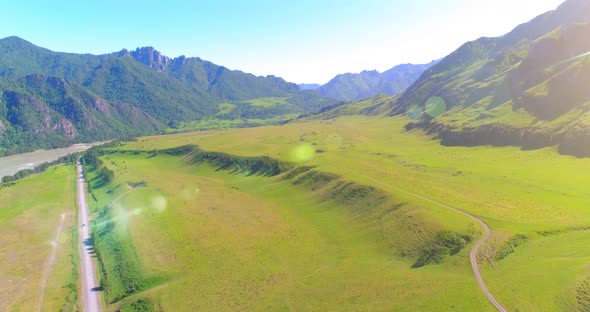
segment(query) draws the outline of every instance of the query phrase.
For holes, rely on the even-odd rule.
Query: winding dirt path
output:
[[[79,213],[80,239],[81,275],[80,273],[81,283],[81,296],[84,312],[100,312],[101,308],[99,298],[98,283],[97,285],[92,258],[92,241],[89,230],[89,217],[88,208],[86,200],[85,187],[85,182],[83,174],[83,170],[81,160],[78,160],[77,168],[78,170],[78,180],[77,184]]]
[[[44,266],[41,280],[40,287],[41,291],[38,303],[37,311],[42,311],[42,307],[48,282],[49,276],[54,266],[57,254],[57,250],[59,245],[58,239],[63,230],[66,214],[62,212],[60,220],[56,229],[53,241],[51,242],[52,248],[49,256],[47,261]]]
[[[478,223],[484,230],[484,235],[475,243],[470,252],[470,262],[477,282],[481,290],[487,298],[490,303],[500,312],[507,312],[508,310],[499,303],[487,287],[480,272],[478,258],[480,247],[491,238],[492,232],[491,228],[481,219],[460,209],[448,205],[421,195],[383,182],[361,173],[354,172],[374,182],[375,183],[394,190],[436,205],[456,212],[468,217]],[[343,169],[348,170],[347,168],[337,165],[339,167]]]
[[[431,199],[421,195],[401,189],[394,187],[396,190],[442,207],[456,212],[466,216],[477,222],[484,230],[484,235],[475,243],[470,252],[470,262],[479,287],[490,302],[498,311],[507,312],[507,311],[495,298],[486,285],[479,269],[478,255],[480,247],[491,238],[492,232],[490,227],[481,219],[462,210]]]

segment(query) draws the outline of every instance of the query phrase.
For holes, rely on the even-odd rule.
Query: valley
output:
[[[97,219],[97,248],[106,268],[114,268],[114,261],[122,255],[129,260],[120,271],[106,271],[105,293],[113,308],[147,305],[168,309],[181,306],[188,310],[218,310],[334,309],[348,306],[352,309],[433,309],[444,306],[479,310],[488,308],[474,280],[466,257],[452,257],[446,265],[412,269],[424,246],[437,230],[446,229],[468,234],[475,227],[469,220],[437,221],[428,216],[424,207],[401,204],[399,215],[388,208],[363,209],[364,199],[337,199],[327,201],[321,200],[332,191],[333,183],[312,181],[296,183],[285,178],[232,173],[206,163],[195,165],[186,164],[181,157],[116,152],[101,158],[115,171],[116,181],[93,191],[98,199],[96,207],[104,207],[102,203],[116,198],[120,199]],[[129,189],[124,181],[145,183],[145,187]],[[451,220],[454,216],[441,208],[435,213]],[[117,240],[116,246],[125,246],[119,255],[109,248]],[[470,285],[473,294],[465,301],[465,285]],[[110,232],[101,224],[114,220]],[[389,216],[384,222],[374,218],[384,214]],[[125,290],[130,288],[138,290],[126,297]],[[448,291],[449,283],[457,285],[454,291]],[[370,200],[374,205],[381,200],[378,196]],[[349,200],[358,201],[358,206],[350,206]],[[408,253],[407,258],[399,257],[399,253]],[[426,280],[430,287],[420,287]],[[461,254],[467,255],[469,250],[462,250]],[[189,294],[199,292],[198,298]]]
[[[369,1],[324,7],[321,2],[275,2],[200,3],[177,0],[132,6],[122,1],[109,10],[98,10],[85,2],[57,9],[65,15],[56,23],[43,7],[19,8],[20,2],[10,3],[12,19],[0,20],[0,30],[27,29],[22,36],[61,50],[49,50],[5,31],[0,40],[0,277],[0,311],[127,312],[210,311],[590,311],[590,29],[590,0],[515,2],[470,1],[409,3]],[[118,21],[88,30],[79,21]],[[143,45],[153,40],[162,50]],[[227,66],[183,53],[204,56]]]
[[[576,293],[583,290],[583,277],[577,274],[585,267],[584,258],[589,256],[583,249],[577,249],[579,262],[561,262],[550,253],[563,244],[558,238],[550,239],[553,235],[573,235],[586,229],[590,216],[585,204],[589,199],[583,189],[587,182],[586,174],[578,168],[589,168],[588,160],[559,155],[551,148],[534,151],[522,151],[516,148],[478,147],[444,147],[416,129],[407,135],[402,127],[407,120],[399,119],[393,123],[391,119],[350,117],[328,124],[316,120],[275,127],[183,134],[171,136],[143,138],[124,146],[129,149],[150,151],[194,143],[206,150],[227,152],[246,156],[265,155],[287,161],[296,161],[292,151],[301,145],[310,145],[316,153],[304,163],[338,175],[346,179],[385,190],[394,197],[420,207],[427,221],[455,220],[463,218],[456,213],[442,213],[438,205],[408,195],[407,192],[417,193],[476,215],[491,226],[493,233],[491,242],[483,245],[479,255],[483,277],[494,296],[510,311],[522,305],[533,308],[540,298],[536,295],[513,288],[523,282],[536,284],[541,282],[544,296],[548,301],[537,307],[556,310],[577,306]],[[542,262],[532,262],[530,266],[518,266],[520,274],[504,274],[503,270],[508,269],[506,263],[524,261],[528,248],[543,243],[548,253]],[[560,276],[562,284],[535,281],[536,266],[551,260],[551,272]],[[509,242],[520,236],[527,237],[518,247],[510,247]],[[472,224],[470,230],[478,236],[484,234],[478,224]],[[469,273],[469,264],[465,255],[461,266]],[[522,281],[518,276],[529,276]]]
[[[105,183],[98,169],[89,167],[91,222],[98,258],[106,310],[144,311],[146,307],[166,310],[181,304],[188,309],[286,309],[290,307],[312,307],[384,310],[462,309],[494,311],[478,286],[469,261],[471,249],[485,234],[481,224],[442,205],[454,206],[488,223],[492,231],[491,239],[482,244],[474,255],[489,292],[509,311],[517,309],[558,311],[582,308],[579,296],[586,289],[584,268],[590,252],[584,245],[590,216],[584,203],[589,199],[581,188],[587,184],[583,169],[590,166],[589,160],[560,155],[552,148],[526,152],[512,147],[444,147],[420,130],[405,131],[406,118],[354,117],[329,120],[312,119],[280,126],[185,133],[144,138],[103,148],[102,166],[114,172],[114,179]],[[442,233],[455,233],[464,240],[457,252],[437,254]],[[224,155],[279,161],[268,168],[245,159],[228,163]],[[0,191],[16,190],[52,172],[27,177]],[[198,150],[179,146],[199,146]],[[116,259],[127,260],[114,266]],[[541,254],[537,261],[530,257]]]

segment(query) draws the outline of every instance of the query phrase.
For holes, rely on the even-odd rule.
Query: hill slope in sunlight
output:
[[[340,112],[368,114],[379,112],[390,116],[405,114],[415,120],[406,128],[420,127],[438,135],[444,145],[512,145],[530,149],[558,145],[561,152],[581,156],[590,156],[590,89],[587,87],[590,83],[590,2],[583,0],[568,0],[555,11],[548,12],[518,27],[504,36],[496,38],[482,38],[465,44],[429,69],[399,97],[380,97],[338,108]]]

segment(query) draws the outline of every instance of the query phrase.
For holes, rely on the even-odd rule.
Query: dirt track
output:
[[[56,229],[56,233],[55,234],[54,239],[51,243],[52,249],[49,257],[43,269],[43,274],[41,280],[40,287],[41,291],[38,303],[38,311],[42,311],[42,307],[45,295],[48,280],[51,272],[55,263],[57,252],[59,245],[58,239],[60,234],[62,233],[66,217],[66,214],[62,213],[60,220]]]
[[[489,290],[486,285],[479,269],[478,256],[480,247],[491,238],[492,232],[490,227],[481,219],[464,211],[413,192],[405,190],[401,188],[387,184],[364,174],[360,174],[364,177],[371,180],[376,183],[382,185],[382,186],[419,199],[456,212],[468,217],[477,222],[484,230],[484,235],[475,243],[470,252],[470,260],[473,272],[479,287],[491,304],[500,312],[507,312],[507,309],[500,304]],[[338,166],[345,170],[348,168]]]

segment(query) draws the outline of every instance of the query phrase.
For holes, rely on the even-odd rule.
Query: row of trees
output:
[[[27,169],[19,171],[15,175],[11,176],[6,176],[2,178],[1,183],[8,183],[16,181],[26,177],[32,174],[37,174],[43,172],[48,168],[55,165],[62,164],[74,164],[79,154],[68,154],[70,155],[63,156],[54,161],[50,162],[46,162],[41,164],[37,166],[33,169]]]
[[[113,181],[115,176],[114,171],[110,170],[105,166],[103,161],[98,157],[103,154],[103,150],[97,147],[93,147],[87,151],[84,155],[83,159],[82,159],[85,167],[89,171],[98,171],[98,176],[102,179],[102,183],[109,183]]]

